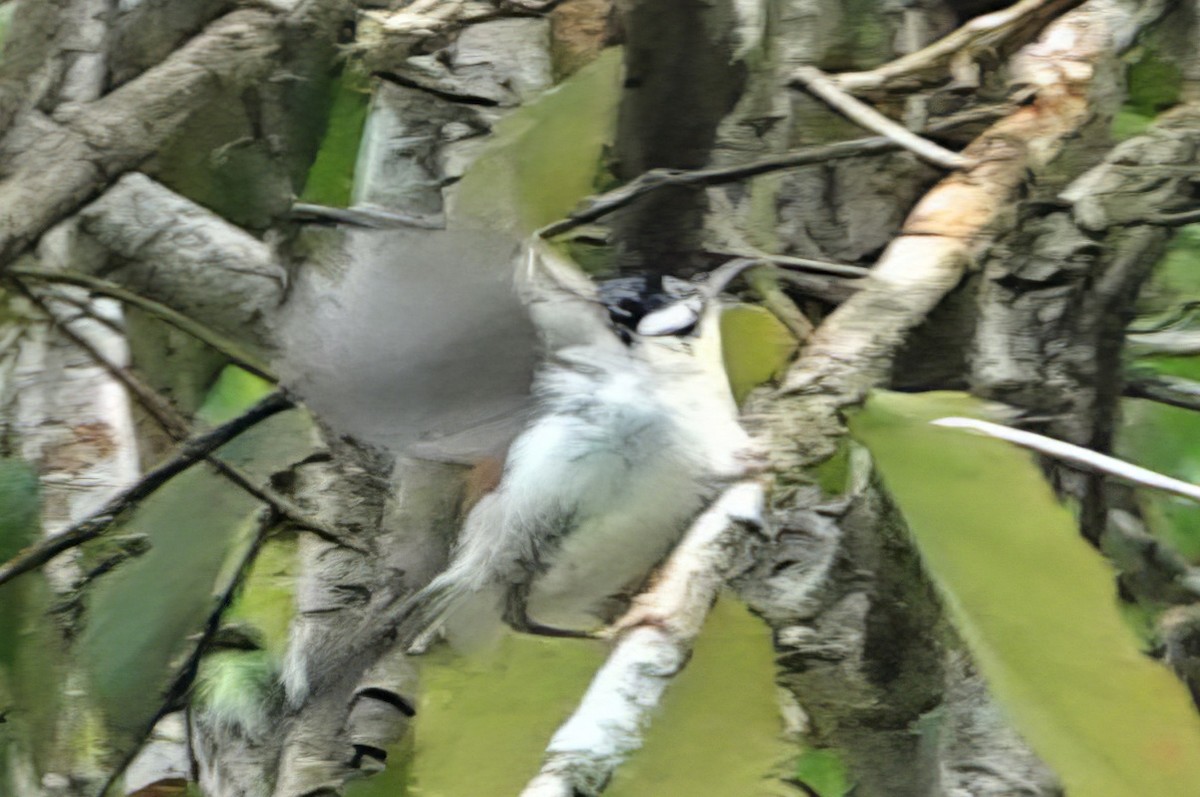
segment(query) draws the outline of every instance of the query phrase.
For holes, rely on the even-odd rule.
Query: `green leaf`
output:
[[[849,791],[851,787],[846,765],[836,751],[825,749],[810,749],[803,752],[797,762],[796,769],[796,778],[821,797],[844,797]]]
[[[370,95],[368,78],[356,69],[346,68],[333,89],[333,99],[327,127],[315,160],[309,171],[302,196],[302,201],[345,208],[350,203],[356,162],[368,111]]]
[[[764,308],[752,305],[734,305],[721,314],[721,331],[724,360],[732,391],[739,404],[752,389],[774,378],[786,367],[797,347],[795,339],[784,325]]]
[[[0,730],[0,793],[12,788],[20,768],[16,762],[47,755],[55,748],[58,714],[61,708],[61,684],[64,677],[57,626],[47,615],[52,595],[41,573],[30,573],[0,587],[0,709],[6,719]],[[39,476],[30,464],[18,458],[0,458],[0,561],[6,560],[41,535]]]
[[[616,771],[605,797],[664,797],[668,795],[729,795],[763,797],[796,793],[779,778],[796,749],[783,738],[775,675],[775,656],[768,627],[741,603],[727,595],[718,600],[705,625],[686,669],[669,686],[658,712],[645,732],[644,746]]]
[[[214,597],[224,586],[251,539],[261,503],[201,463],[176,477],[145,500],[121,526],[120,532],[147,535],[151,545],[149,551],[97,582],[91,591],[87,626],[79,641],[79,657],[89,672],[97,701],[119,744],[141,731],[144,722],[157,708],[173,664],[189,647],[188,637],[198,632],[214,606]],[[260,482],[279,469],[290,466],[311,452],[315,433],[310,418],[298,409],[269,418],[218,449],[220,458],[239,466]],[[272,386],[232,365],[221,374],[198,414],[211,424],[230,419],[251,406]],[[278,620],[263,630],[268,642],[278,639]],[[262,601],[277,608],[278,600],[265,595]],[[279,555],[286,561],[286,548]]]
[[[879,392],[851,420],[851,433],[870,448],[886,486],[904,514],[931,577],[993,691],[1022,734],[1061,777],[1068,793],[1085,797],[1185,797],[1195,794],[1200,778],[1200,723],[1184,687],[1162,666],[1141,655],[1137,639],[1117,610],[1112,568],[1080,537],[1071,514],[1057,501],[1030,455],[1008,444],[961,431],[930,426],[929,420],[951,415],[982,416],[985,405],[958,393],[908,395]]]
[[[600,177],[604,148],[612,139],[620,90],[621,52],[614,47],[552,90],[503,118],[495,127],[492,141],[465,172],[455,191],[455,219],[490,229],[513,231],[523,235],[566,215],[579,200],[593,192]]]

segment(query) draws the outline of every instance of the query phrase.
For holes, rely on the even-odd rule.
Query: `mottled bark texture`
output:
[[[684,275],[713,264],[713,251],[755,251],[875,266],[870,277],[834,292],[842,307],[802,300],[819,327],[778,390],[751,399],[746,419],[771,446],[776,485],[768,515],[775,538],[747,537],[735,553],[734,586],[773,629],[781,683],[804,709],[809,743],[844,755],[860,797],[1053,795],[1055,779],[1006,725],[946,622],[899,516],[875,480],[868,456],[848,441],[839,414],[875,386],[963,386],[1029,409],[1055,436],[1106,448],[1114,425],[1122,320],[1147,268],[1169,235],[1153,216],[1193,208],[1196,113],[1185,107],[1111,152],[1107,121],[1122,97],[1118,51],[1143,22],[1133,2],[1090,0],[1031,45],[1032,31],[921,72],[917,86],[886,80],[864,95],[881,109],[914,125],[1000,101],[1013,86],[1034,90],[1022,102],[941,137],[942,144],[966,144],[977,165],[948,177],[895,150],[770,173],[716,187],[661,190],[638,200],[613,220],[614,259],[622,268]],[[1,259],[71,240],[71,267],[111,278],[286,363],[288,342],[279,327],[317,271],[342,268],[343,231],[298,231],[282,221],[313,157],[336,44],[350,37],[348,3],[21,0],[0,73]],[[792,0],[619,3],[619,23],[605,0],[570,0],[545,15],[523,3],[419,0],[394,10],[361,12],[353,54],[376,79],[353,200],[401,213],[454,219],[457,178],[505,113],[543,92],[619,34],[627,41],[627,74],[611,168],[624,180],[650,169],[732,165],[801,147],[862,135],[812,96],[788,87],[797,66],[866,71],[920,48],[998,2]],[[464,467],[403,457],[376,439],[349,439],[330,427],[325,442],[275,475],[272,483],[302,508],[372,552],[369,556],[302,534],[296,616],[281,675],[265,690],[259,725],[240,724],[196,708],[189,718],[194,769],[209,796],[279,797],[340,793],[348,778],[380,769],[384,752],[406,729],[415,683],[409,663],[391,647],[387,610],[443,567],[464,503]],[[10,386],[30,372],[12,353],[33,354],[57,391],[82,378],[97,400],[113,386],[73,350],[41,347],[48,328],[23,325],[25,307],[14,304],[16,321],[0,330],[4,445],[69,469],[102,441],[89,419],[103,407],[39,403],[40,420],[17,406],[39,397],[40,383],[15,396]],[[193,413],[227,359],[140,311],[124,319],[133,364],[186,415]],[[181,717],[170,715],[125,785],[174,782],[180,777]],[[1060,484],[1084,506],[1085,530],[1098,537],[1115,516],[1099,484],[1064,471]],[[123,751],[42,782],[30,775],[19,797],[70,794],[73,782],[91,786]],[[137,439],[146,465],[162,460],[171,443],[143,417]],[[1189,672],[1190,618],[1178,619],[1167,658]],[[1194,9],[1185,5],[1166,24],[1178,45],[1194,41]],[[88,467],[127,466],[133,453],[127,446],[87,454]],[[1179,56],[1186,98],[1195,99],[1196,58]],[[1156,589],[1187,572],[1144,576]],[[64,294],[67,312],[89,300]]]

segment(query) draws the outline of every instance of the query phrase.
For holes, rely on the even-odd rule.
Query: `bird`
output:
[[[442,634],[456,647],[473,647],[505,623],[518,631],[555,636],[587,636],[614,618],[720,487],[756,469],[762,456],[741,425],[722,362],[719,293],[745,264],[717,268],[701,284],[662,275],[622,277],[596,285],[554,247],[540,240],[525,247],[516,283],[544,346],[544,360],[534,376],[534,414],[510,446],[497,488],[480,498],[467,515],[447,568],[399,607],[396,624],[403,644],[418,652]]]

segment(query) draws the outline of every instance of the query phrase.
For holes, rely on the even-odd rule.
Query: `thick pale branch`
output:
[[[271,55],[280,47],[279,16],[258,10],[242,10],[226,15],[156,67],[99,100],[86,105],[13,160],[7,179],[0,183],[0,206],[6,210],[0,217],[0,263],[5,262],[52,226],[96,194],[110,181],[155,153],[191,114],[232,87],[266,79],[272,68]]]
[[[522,797],[570,797],[599,795],[620,763],[641,745],[641,731],[650,719],[666,687],[688,661],[693,644],[720,589],[744,523],[760,524],[764,491],[761,483],[746,481],[730,487],[694,524],[669,558],[653,587],[638,598],[632,611],[616,625],[623,633],[608,661],[597,674],[575,713],[559,728],[550,743],[542,769],[522,793]]]
[[[0,585],[5,583],[44,564],[63,552],[80,545],[103,534],[113,526],[121,514],[131,509],[171,479],[254,425],[295,405],[282,392],[275,392],[265,398],[244,414],[193,438],[184,443],[174,457],[146,473],[134,484],[110,500],[97,512],[53,537],[43,539],[25,548],[8,561],[0,565]]]
[[[918,83],[923,77],[946,78],[956,63],[986,53],[999,55],[1013,50],[1029,41],[1049,21],[1080,4],[1083,0],[1023,0],[1010,7],[978,17],[939,40],[921,49],[869,71],[839,74],[833,78],[845,90],[855,92],[881,89],[897,83]]]
[[[926,194],[910,214],[899,237],[892,242],[859,290],[819,327],[785,381],[784,393],[817,392],[851,404],[886,377],[892,357],[905,337],[961,278],[978,253],[994,239],[1029,173],[1041,173],[1054,159],[1063,145],[1090,120],[1086,90],[1095,70],[1092,64],[1112,51],[1114,38],[1132,18],[1133,8],[1108,7],[1075,11],[1059,20],[1038,46],[1018,55],[1018,66],[1042,88],[1035,99],[988,129],[963,152],[976,165],[947,177]],[[1069,72],[1060,66],[1067,59],[1074,65]]]

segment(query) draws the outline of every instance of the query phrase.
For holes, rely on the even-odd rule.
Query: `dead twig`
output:
[[[1157,489],[1195,501],[1200,502],[1200,486],[1179,480],[1110,456],[1042,435],[972,418],[948,417],[930,421],[933,425],[967,430],[1006,441],[1028,449],[1108,475],[1114,476],[1135,485]]]
[[[972,160],[920,136],[855,98],[839,87],[835,81],[819,69],[811,66],[801,66],[792,73],[792,85],[806,90],[860,126],[886,137],[929,163],[950,170],[964,169],[972,165]]]
[[[1171,376],[1138,373],[1130,376],[1125,385],[1123,394],[1129,397],[1145,399],[1192,411],[1200,411],[1200,383],[1194,381]]]
[[[187,469],[248,429],[268,418],[293,407],[294,403],[281,390],[270,394],[240,416],[185,441],[173,457],[147,472],[136,482],[105,503],[101,509],[55,536],[42,539],[28,546],[0,566],[0,585],[49,561],[61,553],[98,537],[108,531],[122,514],[132,509],[172,478]]]
[[[108,280],[81,273],[65,271],[56,271],[34,268],[11,268],[4,272],[8,276],[42,282],[60,283],[83,287],[96,294],[111,297],[144,311],[215,349],[246,370],[266,380],[277,383],[280,379],[261,359],[230,338],[161,303],[126,289]]]
[[[888,153],[903,149],[899,143],[885,136],[876,136],[807,147],[738,164],[692,170],[653,169],[610,191],[587,198],[565,218],[537,230],[537,235],[543,238],[556,237],[597,220],[633,202],[642,196],[667,187],[699,187],[722,184],[773,172],[837,160]],[[1004,116],[1029,99],[1029,95],[1021,94],[1010,102],[951,115],[926,127],[924,133],[931,134],[945,132],[961,126]]]
[[[948,71],[960,82],[971,84],[978,82],[967,72],[968,64],[974,69],[973,61],[979,54],[987,52],[1000,55],[1014,51],[1033,39],[1042,28],[1056,17],[1080,4],[1082,0],[1023,0],[1009,7],[974,18],[953,32],[921,49],[869,71],[838,74],[832,78],[845,91],[856,93],[884,89],[899,84],[911,89],[913,83],[920,83],[923,77],[932,74],[938,79],[946,79]]]
[[[57,325],[61,332],[125,387],[130,394],[175,442],[183,442],[191,433],[191,426],[162,396],[128,369],[111,361],[90,341],[70,328],[70,322],[59,318],[42,299],[17,280],[18,289]],[[288,499],[269,487],[261,486],[245,471],[213,454],[202,457],[220,474],[258,500],[268,505],[280,516],[288,520],[298,529],[310,532],[332,544],[367,555],[370,551],[347,540],[340,533],[305,513]],[[82,311],[95,318],[94,314],[84,307]]]
[[[885,137],[880,136],[811,147],[767,157],[741,164],[693,170],[654,169],[642,174],[620,187],[584,200],[580,207],[567,217],[542,228],[536,234],[543,238],[554,237],[596,220],[630,204],[645,194],[668,187],[696,187],[721,184],[776,171],[835,160],[894,151],[901,148],[899,144]]]

